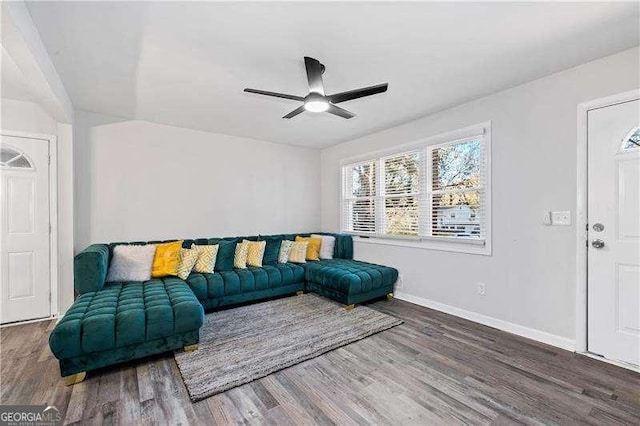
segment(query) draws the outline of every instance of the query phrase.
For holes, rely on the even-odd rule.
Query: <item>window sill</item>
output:
[[[484,240],[462,240],[451,238],[430,238],[426,237],[416,238],[402,238],[370,236],[353,235],[353,242],[368,244],[392,246],[415,248],[420,249],[462,253],[492,256],[491,244]]]

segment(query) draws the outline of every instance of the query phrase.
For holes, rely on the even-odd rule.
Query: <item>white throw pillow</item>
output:
[[[335,240],[336,240],[334,236],[313,234],[310,236],[316,238],[321,238],[322,240],[319,257],[321,259],[333,259],[334,250],[335,244]]]
[[[156,249],[155,245],[151,244],[147,245],[119,245],[114,248],[106,280],[107,282],[147,281],[151,279],[152,266]]]
[[[278,258],[278,263],[287,263],[289,258],[289,256],[292,246],[294,242],[289,240],[282,240]]]

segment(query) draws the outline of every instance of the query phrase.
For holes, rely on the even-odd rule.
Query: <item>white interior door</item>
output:
[[[0,322],[5,323],[46,317],[50,315],[50,239],[49,216],[49,141],[2,135],[0,140],[1,208],[0,275],[1,281]]]
[[[640,101],[637,100],[588,111],[588,236],[588,350],[610,359],[640,365],[640,133],[638,129],[640,122]]]

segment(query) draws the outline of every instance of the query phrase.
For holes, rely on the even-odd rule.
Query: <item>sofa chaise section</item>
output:
[[[347,305],[351,305],[385,296],[391,295],[398,277],[398,271],[390,267],[349,259],[334,258],[304,264],[306,283],[306,289]]]
[[[199,339],[199,330],[204,320],[204,309],[186,283],[175,276],[141,282],[105,283],[109,260],[109,248],[105,245],[93,245],[76,256],[75,263],[75,286],[78,296],[71,307],[53,330],[49,338],[49,346],[59,362],[62,376],[69,376],[68,383],[81,380],[84,372],[125,361],[196,345]]]

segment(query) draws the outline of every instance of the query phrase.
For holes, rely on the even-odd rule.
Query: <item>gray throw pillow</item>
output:
[[[333,259],[334,250],[336,237],[332,236],[324,235],[312,234],[311,237],[316,238],[321,238],[322,240],[319,256],[320,259]]]
[[[146,281],[151,279],[152,266],[156,249],[155,245],[150,244],[148,245],[119,245],[114,247],[112,256],[106,280],[106,282]]]

